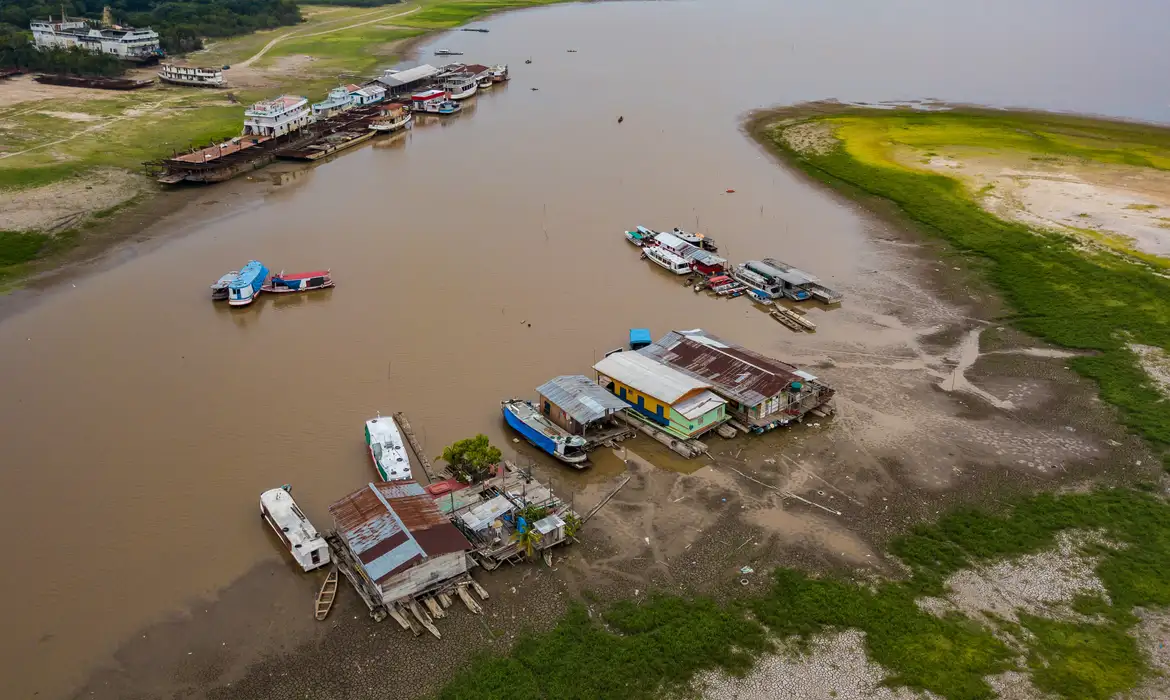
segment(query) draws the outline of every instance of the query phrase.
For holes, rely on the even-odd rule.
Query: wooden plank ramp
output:
[[[419,442],[408,420],[403,412],[395,412],[393,417],[412,448],[422,467],[429,483],[433,483],[437,480],[434,475],[430,461],[426,455],[425,451]]]
[[[325,620],[331,609],[335,600],[339,584],[338,575],[338,569],[335,565],[330,570],[322,584],[316,600],[316,611],[315,615],[317,620],[321,621]]]

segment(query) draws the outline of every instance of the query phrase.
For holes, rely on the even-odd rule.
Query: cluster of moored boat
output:
[[[253,302],[260,293],[282,294],[299,293],[335,287],[328,270],[314,271],[290,274],[283,271],[270,276],[269,271],[260,261],[252,260],[239,270],[234,270],[225,274],[211,286],[213,301],[227,300],[231,306],[244,306]]]
[[[642,250],[642,257],[676,275],[698,275],[701,279],[693,286],[696,292],[707,290],[723,296],[736,297],[746,295],[761,303],[768,304],[781,299],[800,301],[812,299],[830,305],[839,304],[843,298],[842,294],[826,286],[815,276],[774,258],[766,258],[734,264],[715,254],[718,250],[716,243],[709,237],[675,228],[671,231],[658,231],[638,225],[635,229],[624,232],[624,238]]]

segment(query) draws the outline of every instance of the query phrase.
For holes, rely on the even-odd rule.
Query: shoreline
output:
[[[15,266],[18,270],[0,268],[0,322],[27,309],[38,300],[64,283],[98,271],[105,270],[129,258],[120,254],[129,248],[147,244],[149,240],[169,240],[173,233],[168,231],[154,231],[147,237],[137,237],[145,229],[153,229],[171,213],[212,192],[219,193],[228,182],[190,187],[167,188],[129,169],[115,168],[132,179],[145,178],[128,198],[104,209],[90,209],[71,216],[79,224],[49,235],[54,236],[64,233],[77,239],[63,245],[61,251],[54,251]],[[507,13],[573,3],[581,0],[548,0],[534,4],[492,8],[453,27],[417,28],[403,26],[402,29],[418,30],[418,35],[391,41],[388,65],[421,60],[420,46],[444,32],[460,31],[460,27]],[[259,174],[269,168],[263,168],[250,175],[257,180],[263,179]],[[42,189],[38,187],[13,191],[28,192]],[[17,233],[42,234],[34,229]],[[313,164],[303,164],[298,169],[310,169]],[[225,40],[246,38],[251,34]],[[305,76],[310,81],[320,78]]]

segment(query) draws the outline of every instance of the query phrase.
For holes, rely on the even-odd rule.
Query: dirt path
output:
[[[283,40],[290,38],[305,38],[319,36],[363,26],[374,23],[412,14],[422,9],[420,6],[408,11],[392,15],[378,17],[374,19],[318,32],[302,35],[295,31],[276,37],[267,43],[262,49],[252,56],[238,64],[241,67],[248,67],[261,58],[270,50]],[[359,16],[364,17],[374,13]]]
[[[0,154],[0,159],[4,159],[25,154],[37,150],[72,140],[86,134],[103,129],[110,125],[139,115],[122,114],[122,116],[111,118],[91,127],[83,129],[69,136],[40,144],[20,151]],[[152,104],[139,105],[137,109],[154,110],[166,103],[176,101],[186,96],[177,96],[164,99]]]

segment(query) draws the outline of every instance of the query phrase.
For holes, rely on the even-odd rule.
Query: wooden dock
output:
[[[430,461],[412,429],[408,420],[403,412],[397,412],[393,414],[393,418],[406,438],[423,468],[426,477],[429,483],[433,483],[437,480],[434,475]]]

